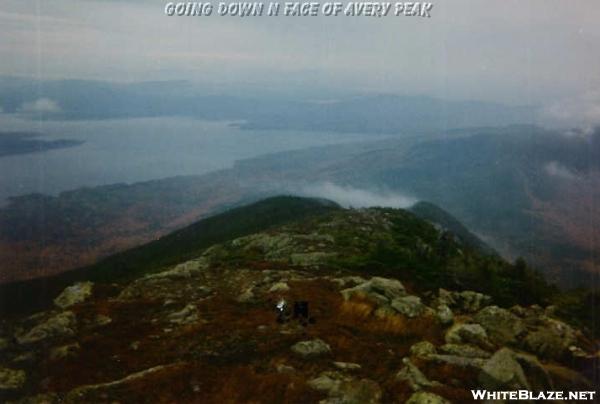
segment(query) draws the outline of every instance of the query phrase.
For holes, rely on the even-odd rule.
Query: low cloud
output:
[[[41,98],[30,102],[24,102],[18,110],[20,113],[36,114],[38,113],[45,114],[57,113],[62,111],[58,103],[48,98]]]
[[[561,127],[574,127],[585,128],[588,132],[590,128],[600,125],[600,90],[586,92],[578,96],[560,100],[547,105],[541,111],[541,118],[543,123]]]
[[[556,161],[552,161],[547,163],[544,168],[546,173],[551,176],[566,180],[573,180],[578,178],[577,174],[568,168]]]
[[[304,186],[300,189],[299,193],[305,196],[319,197],[331,200],[345,207],[374,207],[372,206],[399,208],[405,208],[411,206],[417,202],[417,199],[409,196],[393,192],[389,192],[373,191],[345,186],[341,186],[328,182],[316,184]]]

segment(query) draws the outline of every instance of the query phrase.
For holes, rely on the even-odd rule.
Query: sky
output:
[[[600,121],[600,10],[597,0],[504,0],[500,1],[460,0],[434,1],[431,18],[399,17],[218,17],[167,17],[164,12],[166,1],[146,0],[1,0],[0,5],[0,75],[14,75],[46,79],[72,78],[130,82],[152,80],[187,80],[219,87],[248,89],[266,87],[317,92],[327,90],[362,93],[378,92],[436,96],[448,99],[488,100],[521,105],[542,105],[550,119],[569,119],[575,114]]]

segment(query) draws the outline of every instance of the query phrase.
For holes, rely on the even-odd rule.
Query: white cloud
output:
[[[566,180],[573,180],[578,178],[576,174],[573,171],[556,161],[552,161],[547,163],[544,168],[547,174],[551,176]]]
[[[54,101],[48,98],[39,98],[38,100],[23,103],[19,109],[19,112],[26,113],[56,113],[61,112],[60,106]]]
[[[388,192],[373,191],[345,186],[341,186],[328,182],[318,184],[308,185],[301,188],[300,193],[306,196],[325,198],[333,201],[345,207],[371,207],[375,206],[382,207],[405,208],[411,206],[418,201],[417,199],[404,195],[398,193]]]
[[[589,91],[575,97],[571,97],[559,100],[551,103],[542,109],[541,116],[543,123],[565,127],[571,127],[586,128],[588,133],[593,126],[600,125],[600,90]]]

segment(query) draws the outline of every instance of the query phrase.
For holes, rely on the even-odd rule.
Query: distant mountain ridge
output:
[[[98,119],[117,119],[141,117],[180,116],[210,120],[226,120],[239,122],[242,128],[263,129],[379,133],[398,134],[418,130],[445,130],[458,127],[472,127],[532,123],[532,107],[514,107],[488,102],[442,100],[423,96],[389,95],[373,95],[350,97],[326,102],[299,100],[283,97],[246,97],[208,92],[191,83],[179,81],[167,82],[116,83],[78,80],[34,81],[23,79],[0,79],[0,107],[6,113],[25,112],[23,106],[41,99],[52,102],[52,110],[39,109],[30,114],[34,118],[75,120]]]

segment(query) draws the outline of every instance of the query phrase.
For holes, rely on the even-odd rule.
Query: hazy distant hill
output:
[[[380,95],[338,99],[325,102],[288,98],[280,96],[260,97],[242,97],[234,95],[218,94],[201,88],[195,84],[181,81],[123,84],[97,81],[63,80],[38,82],[24,79],[0,77],[0,108],[9,113],[22,111],[24,106],[40,99],[50,100],[53,108],[46,111],[42,108],[32,111],[37,118],[75,120],[167,116],[184,116],[210,120],[242,121],[241,128],[376,133],[406,133],[417,130],[436,130],[460,127],[492,126],[532,122],[532,107],[511,107],[496,103],[469,101],[452,101],[420,96]]]
[[[461,128],[485,126],[493,126],[532,122],[532,109],[525,107],[510,107],[500,104],[483,102],[446,101],[430,97],[418,96],[379,95],[345,99],[323,103],[304,103],[301,107],[283,112],[264,112],[250,120],[241,128],[280,129],[284,130],[290,128],[308,130],[347,132],[398,133],[405,134],[420,130],[446,130],[450,128]]]

